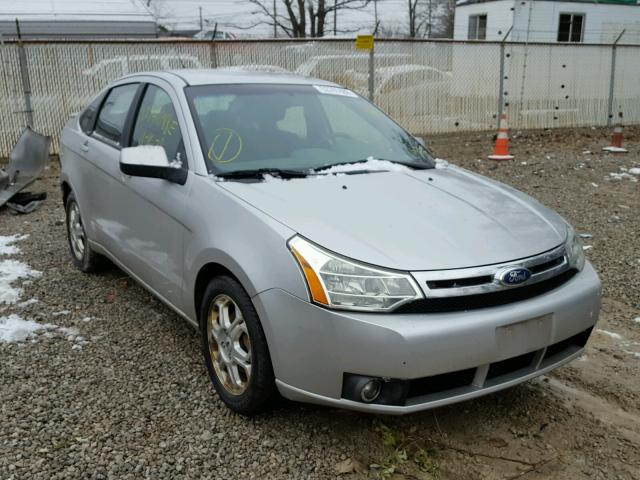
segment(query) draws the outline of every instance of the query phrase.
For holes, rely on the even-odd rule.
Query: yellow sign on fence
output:
[[[358,35],[356,39],[355,46],[357,49],[366,50],[372,50],[374,47],[374,35]]]

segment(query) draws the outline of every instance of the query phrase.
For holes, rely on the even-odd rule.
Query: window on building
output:
[[[468,40],[486,40],[487,14],[480,14],[478,15],[469,15],[468,34]]]
[[[557,42],[583,42],[584,19],[585,15],[577,13],[568,13],[566,14],[560,14],[558,33]]]

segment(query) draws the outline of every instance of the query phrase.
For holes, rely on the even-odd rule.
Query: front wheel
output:
[[[276,396],[276,391],[273,371],[266,339],[257,314],[247,293],[235,279],[227,276],[213,278],[207,287],[200,309],[200,327],[202,347],[208,372],[215,389],[222,400],[230,409],[238,413],[249,416],[263,411],[269,407]]]

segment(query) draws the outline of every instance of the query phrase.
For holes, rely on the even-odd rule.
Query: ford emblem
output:
[[[498,273],[497,278],[503,285],[508,286],[513,286],[521,284],[527,281],[531,276],[531,272],[527,268],[521,267],[517,267],[515,268],[510,268]]]

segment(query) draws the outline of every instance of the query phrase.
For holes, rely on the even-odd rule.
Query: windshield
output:
[[[351,91],[335,87],[304,85],[234,84],[230,85],[211,85],[187,87],[186,91],[204,155],[211,173],[223,173],[261,169],[281,169],[306,171],[373,158],[406,164],[418,168],[432,168],[434,164],[432,157],[423,145],[374,106]]]

